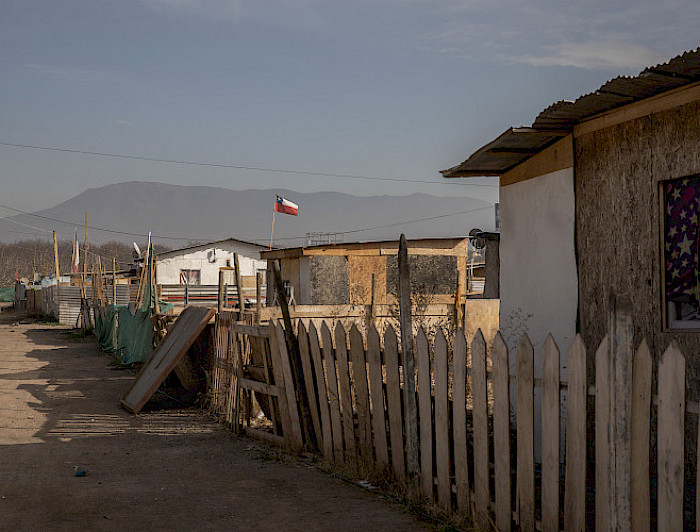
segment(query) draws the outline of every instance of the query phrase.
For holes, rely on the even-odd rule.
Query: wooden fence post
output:
[[[272,261],[272,271],[278,300],[283,317],[285,341],[293,377],[293,381],[284,385],[293,387],[297,392],[297,399],[301,413],[301,424],[306,443],[313,448],[318,448],[314,431],[302,368],[298,342],[293,330],[285,291],[280,271],[276,263]],[[236,267],[237,284],[239,280],[239,269]],[[239,292],[239,303],[241,294],[240,285],[238,285]],[[237,265],[237,255],[234,255],[234,260]]]
[[[224,306],[224,270],[219,269],[218,278],[218,286],[217,309],[217,313],[221,313]]]
[[[241,275],[239,263],[238,253],[234,253],[234,262],[236,281],[237,291],[238,293],[239,311],[242,314],[245,308],[245,301],[243,297],[243,291],[241,279]]]
[[[601,530],[631,530],[631,481],[630,470],[631,456],[630,449],[632,378],[632,364],[634,353],[633,342],[632,305],[626,297],[617,297],[612,301],[609,328],[608,343],[603,342],[596,355],[596,505],[596,529]]]
[[[658,508],[657,522],[659,532],[682,530],[684,521],[684,439],[685,389],[685,359],[676,345],[672,343],[662,356],[659,364],[658,375],[658,440],[657,444]]]
[[[407,245],[405,235],[401,234],[398,253],[399,293],[401,347],[404,383],[404,419],[406,438],[406,462],[408,474],[419,474],[417,419],[417,408],[415,388],[415,373],[413,341],[410,276]]]

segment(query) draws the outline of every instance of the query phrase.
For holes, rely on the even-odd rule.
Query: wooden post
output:
[[[154,250],[151,259],[151,284],[153,292],[154,302],[154,310],[155,314],[160,314],[160,309],[158,289],[157,281],[156,264],[156,256]]]
[[[280,269],[274,261],[272,263],[272,270],[276,292],[283,318],[285,338],[292,372],[295,382],[289,384],[297,390],[297,396],[301,413],[301,420],[302,430],[306,442],[313,448],[317,448],[317,444],[311,417],[309,403],[302,371],[301,360],[297,338],[294,334],[286,295]],[[234,259],[237,265],[237,255],[234,253]]]
[[[218,288],[217,309],[217,313],[221,313],[224,305],[223,301],[224,295],[224,270],[219,269],[218,280]]]
[[[234,262],[236,281],[237,290],[238,294],[239,310],[242,316],[245,306],[243,295],[243,289],[241,281],[241,276],[239,262],[238,254],[234,252]]]
[[[417,417],[417,409],[415,389],[415,373],[413,341],[410,276],[407,245],[405,235],[401,234],[398,254],[400,319],[401,333],[401,347],[404,382],[404,398],[406,446],[406,466],[409,474],[419,474]]]
[[[87,279],[87,261],[88,241],[88,237],[87,214],[87,210],[85,213],[85,236],[84,253],[83,274],[85,283]]]
[[[257,272],[256,275],[256,323],[258,326],[261,322],[261,316],[262,302],[261,298],[262,294],[262,281],[263,279],[262,272]]]
[[[57,285],[58,286],[60,274],[59,267],[58,249],[56,231],[53,231],[54,254],[55,270],[56,279]]]
[[[112,277],[113,287],[112,291],[113,299],[112,303],[116,305],[117,303],[117,288],[116,267],[116,257],[113,257],[113,266]]]
[[[596,425],[596,448],[608,449],[609,465],[606,471],[600,472],[608,478],[597,478],[597,485],[607,486],[607,500],[598,502],[606,509],[596,513],[596,525],[600,524],[600,529],[619,530],[631,530],[631,481],[630,470],[631,450],[630,445],[632,378],[633,343],[634,331],[631,312],[632,307],[630,302],[625,296],[611,299],[607,356],[597,356],[596,365],[606,362],[607,368],[596,367],[596,387],[601,389],[596,393],[596,412],[601,411],[601,419],[607,418],[606,427]]]

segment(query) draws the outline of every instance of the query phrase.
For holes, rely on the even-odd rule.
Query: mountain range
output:
[[[51,208],[28,215],[22,214],[6,219],[0,219],[0,241],[9,242],[26,239],[29,225],[37,232],[42,231],[50,238],[50,231],[56,230],[61,240],[72,240],[76,227],[82,242],[86,211],[89,228],[89,240],[96,243],[113,241],[145,243],[148,232],[152,232],[154,242],[173,248],[185,247],[190,242],[207,242],[231,237],[268,245],[272,226],[275,196],[279,195],[299,204],[299,216],[276,213],[274,225],[274,244],[277,248],[305,245],[307,233],[342,233],[336,237],[344,242],[397,239],[402,232],[409,238],[464,236],[474,227],[492,231],[495,224],[493,204],[478,199],[467,197],[441,197],[424,194],[404,196],[359,196],[335,192],[300,193],[285,189],[252,190],[235,190],[204,186],[187,186],[150,182],[131,181],[88,189],[76,196]]]

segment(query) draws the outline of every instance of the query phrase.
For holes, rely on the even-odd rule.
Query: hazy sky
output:
[[[284,187],[302,191],[333,190],[364,195],[424,192],[445,196],[468,195],[495,200],[497,188],[458,185],[441,178],[438,171],[454,165],[512,125],[530,124],[540,110],[559,99],[573,99],[617,75],[630,74],[698,46],[700,3],[695,0],[633,1],[449,0],[0,0],[0,142],[232,165],[432,181],[420,184],[346,179],[114,159],[0,146],[0,203],[31,211],[49,207],[90,187],[131,180],[219,186],[235,189]]]

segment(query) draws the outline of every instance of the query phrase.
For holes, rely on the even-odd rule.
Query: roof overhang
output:
[[[550,105],[537,116],[532,126],[509,129],[493,141],[476,151],[464,163],[440,172],[445,178],[487,176],[500,176],[519,165],[573,131],[576,125],[603,113],[676,89],[700,83],[700,48],[682,54],[664,63],[646,69],[636,76],[620,76],[605,83],[598,90],[580,97],[574,101],[563,100]]]
[[[518,128],[510,128],[498,137],[475,152],[465,161],[459,165],[441,172],[444,178],[487,176],[499,176],[543,150],[558,140],[567,135],[568,132],[539,130],[531,127],[520,127]]]

